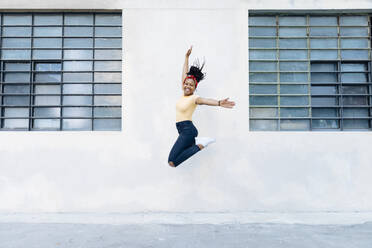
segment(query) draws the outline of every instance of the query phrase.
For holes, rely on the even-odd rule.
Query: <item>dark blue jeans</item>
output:
[[[196,128],[191,121],[185,121],[177,122],[176,125],[179,135],[176,141],[171,150],[168,158],[168,162],[173,162],[174,165],[177,166],[190,157],[201,150],[195,143],[195,138],[199,134]]]

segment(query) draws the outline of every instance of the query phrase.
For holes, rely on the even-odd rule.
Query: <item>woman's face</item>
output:
[[[188,78],[184,81],[183,86],[184,94],[185,96],[192,95],[195,90],[195,83],[193,79],[192,78]]]

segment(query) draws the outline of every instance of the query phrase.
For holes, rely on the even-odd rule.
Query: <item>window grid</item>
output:
[[[121,23],[105,25],[96,24],[96,15],[118,15],[122,14],[105,12],[99,13],[66,13],[75,15],[82,14],[90,14],[93,19],[92,25],[68,25],[65,21],[65,13],[36,13],[8,13],[0,13],[1,26],[0,31],[0,76],[2,80],[0,80],[0,131],[13,130],[51,130],[55,131],[70,130],[121,130],[121,89],[121,48]],[[35,25],[35,15],[43,15],[60,14],[63,22],[59,25]],[[4,15],[23,15],[31,16],[31,25],[4,25]],[[3,36],[3,30],[7,27],[30,27],[30,36]],[[50,36],[44,35],[34,36],[35,27],[61,27],[61,35]],[[87,36],[65,35],[65,27],[91,27],[92,34]],[[78,38],[90,39],[93,45],[86,47],[80,46],[74,47],[65,47],[65,40]],[[3,39],[16,39],[21,42],[22,37],[29,39],[30,45],[23,47],[3,47]],[[29,51],[28,59],[15,59],[3,57],[3,52],[8,50]],[[48,39],[47,38],[60,39],[60,46],[50,47],[35,46],[34,39]],[[33,53],[37,50],[43,51],[52,50],[60,50],[60,58],[36,58]],[[91,58],[65,58],[65,50],[91,51]],[[71,70],[65,70],[65,62],[78,62],[91,62],[90,69]],[[65,128],[64,120],[90,120],[90,127]],[[29,81],[6,82],[5,76],[12,73],[29,73]],[[75,103],[71,104],[64,103],[65,96],[91,97],[90,104]],[[58,73],[60,80],[43,82],[35,82],[35,76],[50,73]],[[116,34],[112,36],[103,34],[96,36],[96,29],[105,27],[116,28],[120,29],[120,35]],[[66,108],[77,110],[81,108],[90,109],[90,116],[64,115]],[[64,85],[70,86],[85,85],[91,87],[89,92],[64,92]],[[75,77],[82,73],[90,73],[90,80],[86,81],[78,79],[65,81],[64,77],[66,73],[75,73]],[[12,104],[4,102],[4,97],[18,97],[28,97],[28,104]],[[26,70],[7,70],[5,66],[12,63],[28,63],[30,67]],[[4,92],[5,85],[12,86],[29,87],[28,93],[24,92]],[[37,63],[54,64],[60,64],[59,70],[52,69],[48,70],[37,70]],[[49,86],[59,86],[59,92],[36,92],[36,86]],[[37,103],[37,97],[59,97],[59,103]],[[37,116],[36,111],[42,109],[59,110],[58,116],[49,115]],[[5,125],[7,121],[15,121],[27,120],[28,124],[21,127],[17,127]],[[28,116],[11,114],[5,115],[5,109],[12,110],[9,112],[17,112],[17,110],[28,109]],[[115,52],[114,57],[106,56],[96,57],[96,50],[102,51]],[[36,128],[36,121],[43,120],[51,122],[59,122],[57,126],[41,124],[40,128]],[[103,120],[107,123],[100,123],[95,129],[95,121]],[[100,69],[96,67],[96,62],[107,62],[106,64],[100,64]],[[98,93],[94,91],[96,86],[102,90]],[[101,98],[99,102],[95,103],[96,97],[107,97]],[[111,70],[112,62],[118,62]],[[100,40],[101,44],[96,46],[96,40]],[[100,77],[96,78],[97,73],[101,73]],[[104,40],[112,42],[104,44]],[[104,89],[102,86],[112,87]],[[95,111],[101,113],[96,115]],[[108,97],[117,97],[109,99]],[[105,109],[105,112],[99,111]]]
[[[348,127],[347,130],[371,130],[371,84],[370,45],[369,40],[371,27],[368,15],[362,15],[366,19],[364,25],[341,25],[340,20],[342,15],[331,17],[336,17],[337,23],[333,25],[310,25],[310,18],[315,15],[304,15],[298,16],[305,19],[304,25],[280,25],[280,18],[285,17],[284,15],[271,16],[271,21],[276,20],[270,25],[251,24],[251,18],[249,23],[250,34],[249,38],[250,58],[250,130],[321,130],[313,126],[313,120],[320,120],[328,118],[322,118],[314,117],[312,113],[312,97],[311,88],[313,84],[311,81],[311,63],[316,62],[337,62],[338,66],[337,73],[338,80],[335,84],[339,90],[346,84],[341,81],[341,62],[367,62],[367,70],[362,73],[368,73],[368,82],[350,85],[361,85],[368,86],[368,90],[366,96],[368,99],[367,105],[359,106],[347,106],[343,103],[345,94],[338,91],[337,100],[341,102],[336,106],[339,112],[340,127],[336,130],[346,130],[343,125],[344,119],[369,119],[368,128],[352,128]],[[365,107],[369,107],[369,113],[367,117],[345,117],[343,112],[345,107],[350,108]],[[336,36],[317,36],[311,35],[311,28],[315,28],[333,27],[337,28],[337,32]],[[326,48],[312,47],[311,42],[316,39],[322,42],[330,39],[328,38],[337,38],[337,47],[333,48]],[[349,47],[342,46],[342,41],[347,39],[352,40],[356,38],[363,38],[366,40],[356,40],[364,42],[368,39],[366,46],[357,48],[349,45]],[[307,69],[282,70],[280,65],[287,62],[307,63]],[[312,58],[312,52],[317,50],[326,51],[337,51],[337,57],[333,58]],[[296,36],[297,34],[290,36],[280,36],[280,30],[282,27],[291,29],[297,32],[296,28],[304,28],[305,32],[300,36]],[[286,40],[306,40],[306,47],[300,45],[299,47],[281,47],[280,42]],[[307,92],[282,92],[281,89],[284,85],[293,86],[298,86],[302,85],[307,88]],[[281,51],[299,52],[306,51],[306,57],[287,58],[283,59],[281,56]],[[368,31],[363,35],[357,35],[353,34],[350,36],[341,35],[343,30],[350,32],[351,28],[364,28]],[[307,101],[299,102],[288,105],[282,104],[282,101],[289,101],[290,97],[307,97]],[[345,57],[344,51],[366,51],[363,57]],[[297,109],[303,109],[305,114],[285,116],[283,110],[293,109],[293,113]],[[264,89],[264,87],[269,88],[271,85],[276,86],[276,92],[256,92],[259,88]],[[265,53],[258,53],[252,56],[252,51],[256,52],[275,51],[275,56],[267,58]],[[265,36],[267,32],[274,32],[266,28],[275,28],[275,35]],[[288,81],[283,80],[286,73],[293,78]],[[276,70],[270,69],[269,62],[274,62]],[[252,28],[264,28],[264,31],[252,30]],[[304,76],[300,80],[296,80],[295,75]],[[302,125],[296,125],[295,121],[304,121]],[[257,17],[261,15],[250,15],[250,17]],[[261,74],[265,77],[256,77]],[[354,94],[351,96],[357,96],[361,94]],[[262,98],[259,102],[257,96]],[[275,39],[275,44],[270,42]],[[329,106],[323,106],[323,108],[329,108]],[[267,63],[259,65],[260,62]],[[319,17],[325,17],[324,14]],[[255,62],[259,62],[252,66]],[[272,78],[269,74],[273,74]]]

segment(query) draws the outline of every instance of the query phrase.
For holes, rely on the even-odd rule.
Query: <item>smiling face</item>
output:
[[[184,81],[183,85],[183,89],[185,97],[186,96],[192,95],[194,93],[195,89],[195,83],[193,79],[192,78],[188,78]]]

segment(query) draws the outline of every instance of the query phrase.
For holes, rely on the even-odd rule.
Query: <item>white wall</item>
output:
[[[265,1],[158,1],[64,1],[16,1],[0,3],[1,8],[54,8],[83,9],[92,8],[123,9],[123,132],[0,132],[0,212],[84,212],[199,211],[367,211],[372,211],[371,162],[372,133],[368,132],[248,132],[248,34],[247,23],[248,9],[263,8],[340,8],[340,1],[327,1],[327,5],[322,2],[288,1],[277,2]],[[236,101],[236,109],[230,110],[199,106],[194,115],[194,122],[201,136],[214,136],[218,141],[175,169],[167,165],[168,153],[177,136],[175,125],[175,103],[180,94],[180,81],[184,54],[190,45],[194,46],[191,62],[196,56],[206,58],[207,79],[199,84],[198,94],[207,97],[221,98],[227,96]],[[372,6],[371,1],[354,1],[352,6],[345,0],[345,7],[367,8]]]

